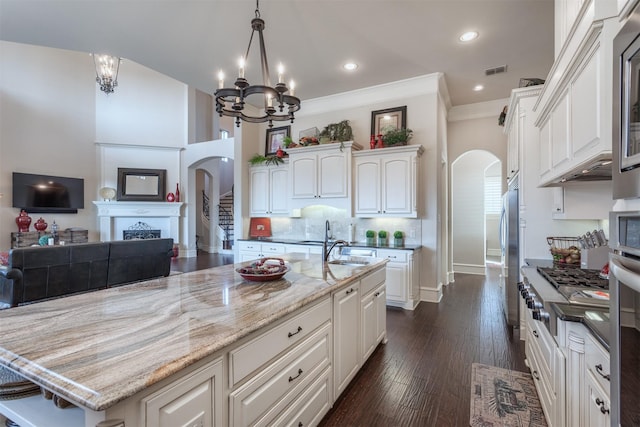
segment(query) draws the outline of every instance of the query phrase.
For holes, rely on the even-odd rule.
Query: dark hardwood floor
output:
[[[438,304],[421,302],[415,312],[387,307],[387,344],[379,346],[321,423],[322,427],[337,426],[469,426],[470,402],[471,364],[475,362],[521,371],[529,371],[524,364],[524,341],[519,341],[519,334],[507,327],[502,310],[499,283],[499,265],[489,264],[486,276],[456,274],[456,282],[445,287],[442,301]],[[172,270],[186,272],[234,262],[233,256],[201,253],[197,257],[173,259]]]
[[[524,342],[519,340],[518,332],[512,333],[507,326],[502,312],[498,282],[499,268],[487,268],[488,276],[456,274],[456,281],[445,288],[443,300],[438,304],[421,302],[414,312],[391,308],[387,308],[387,327],[388,343],[379,347],[323,420],[320,426],[469,426],[471,363],[476,362],[521,371],[528,371],[524,363]]]

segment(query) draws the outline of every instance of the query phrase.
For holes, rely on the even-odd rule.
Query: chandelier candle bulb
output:
[[[245,61],[243,56],[241,56],[239,60],[239,78],[244,78],[244,75]]]
[[[283,83],[284,66],[281,62],[278,67],[278,83]]]
[[[221,69],[218,74],[218,88],[221,89],[224,87],[224,73]]]
[[[291,96],[295,96],[295,84],[294,80],[291,80],[289,86],[289,92]]]

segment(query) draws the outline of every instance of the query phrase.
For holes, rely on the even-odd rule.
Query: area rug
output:
[[[547,426],[531,375],[526,373],[504,369],[477,363],[472,363],[471,392],[471,409],[470,426],[475,427],[521,426],[534,427],[543,427]]]

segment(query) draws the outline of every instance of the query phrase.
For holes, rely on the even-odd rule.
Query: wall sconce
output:
[[[108,55],[101,55],[91,54],[93,58],[96,72],[96,83],[100,86],[100,90],[107,94],[112,93],[118,84],[117,81],[120,63],[122,58]]]

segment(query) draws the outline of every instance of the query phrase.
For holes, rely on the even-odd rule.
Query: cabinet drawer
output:
[[[386,258],[393,262],[399,262],[406,263],[408,258],[408,252],[400,250],[377,250],[377,256],[380,258]]]
[[[535,348],[538,353],[538,357],[541,371],[547,378],[551,378],[551,370],[555,345],[553,339],[543,323],[533,319],[529,314],[528,321],[528,327],[529,337],[532,341],[531,345]]]
[[[555,394],[551,388],[551,384],[549,378],[545,378],[541,373],[539,357],[539,353],[534,348],[526,355],[529,361],[529,365],[534,383],[547,424],[550,426],[554,425],[551,415],[554,408]]]
[[[606,391],[608,400],[610,394],[610,360],[609,353],[598,343],[594,339],[591,334],[586,334],[585,341],[585,359],[587,370],[591,372],[601,387]]]
[[[286,321],[258,337],[233,350],[229,353],[230,369],[230,386],[234,387],[247,376],[276,356],[302,340],[323,324],[331,320],[331,309],[330,298],[327,299],[297,316]]]
[[[309,386],[286,411],[276,419],[273,425],[290,427],[309,426],[318,425],[331,406],[330,389],[331,391],[331,369],[327,368],[313,383],[310,387]]]
[[[260,243],[250,242],[240,241],[239,243],[238,241],[239,250],[242,251],[247,251],[260,252],[261,250],[261,245]]]
[[[382,283],[385,281],[386,275],[386,270],[383,268],[361,279],[361,292],[363,297],[378,287]]]
[[[305,390],[318,374],[330,366],[331,334],[331,325],[327,324],[309,338],[252,378],[249,382],[230,395],[230,424],[235,426],[264,425],[268,424]]]
[[[262,244],[262,253],[266,255],[269,254],[284,254],[285,250],[284,245],[278,244]]]

